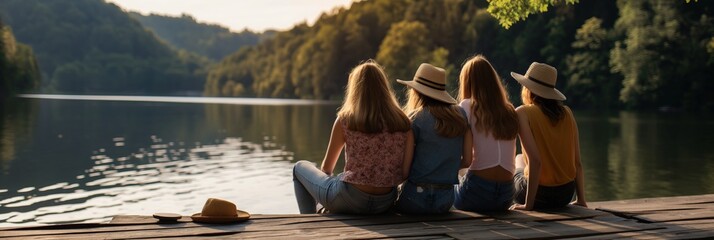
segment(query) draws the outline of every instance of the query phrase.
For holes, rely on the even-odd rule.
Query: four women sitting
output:
[[[295,191],[300,213],[316,213],[318,204],[331,213],[377,214],[392,210],[405,214],[431,214],[448,213],[451,208],[469,211],[501,211],[509,209],[526,210],[563,207],[569,203],[587,207],[584,195],[583,173],[580,158],[577,126],[571,110],[562,103],[566,97],[555,88],[557,70],[546,64],[533,62],[524,75],[511,73],[512,77],[521,84],[523,105],[515,108],[508,99],[505,89],[495,70],[483,56],[479,55],[468,60],[461,69],[460,80],[459,103],[446,92],[446,75],[444,69],[427,64],[420,64],[412,81],[396,80],[408,86],[406,105],[400,108],[384,71],[375,61],[368,61],[355,67],[349,75],[345,98],[333,126],[329,144],[320,169],[308,161],[299,161],[294,165],[293,175]],[[345,170],[336,176],[332,174],[344,147]],[[523,154],[516,155],[516,136],[520,139]],[[465,170],[463,176],[459,178],[460,169]]]

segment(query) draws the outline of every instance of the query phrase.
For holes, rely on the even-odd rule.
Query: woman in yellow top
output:
[[[514,198],[515,204],[510,208],[524,210],[564,207],[569,203],[587,207],[584,195],[584,183],[582,166],[580,158],[578,131],[576,122],[572,112],[563,102],[566,98],[562,93],[555,88],[557,77],[557,70],[553,67],[546,64],[534,62],[530,66],[525,75],[510,73],[523,86],[521,97],[524,104],[516,109],[519,121],[519,137],[524,155],[519,155],[516,159],[518,169],[514,177],[515,193]],[[572,201],[574,192],[577,200]]]

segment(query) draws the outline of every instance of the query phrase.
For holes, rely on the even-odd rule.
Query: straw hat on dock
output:
[[[191,218],[194,222],[209,223],[229,223],[242,221],[246,220],[250,218],[250,213],[240,210],[238,210],[235,204],[229,201],[221,199],[215,198],[209,198],[204,205],[201,213],[197,213],[191,216]]]

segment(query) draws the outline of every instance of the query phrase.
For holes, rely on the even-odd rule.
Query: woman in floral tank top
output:
[[[320,169],[310,162],[303,160],[296,163],[293,170],[293,178],[296,198],[300,212],[304,214],[317,212],[317,202],[332,213],[376,214],[386,212],[393,204],[397,196],[396,187],[408,176],[414,148],[414,142],[409,120],[399,107],[383,69],[375,62],[370,60],[354,68],[349,76],[345,99],[338,113],[332,129],[330,141]],[[345,167],[343,172],[333,177],[333,171],[343,148],[345,149]]]

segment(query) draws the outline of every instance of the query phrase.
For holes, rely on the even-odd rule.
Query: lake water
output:
[[[233,201],[240,208],[253,213],[298,213],[292,186],[291,166],[298,160],[305,159],[318,163],[322,160],[338,104],[329,102],[284,100],[168,97],[40,96],[45,99],[13,99],[2,104],[0,119],[0,226],[107,221],[117,214],[151,214],[157,212],[174,212],[186,215],[199,212],[206,198],[217,197]],[[679,113],[641,113],[623,112],[607,113],[575,111],[580,131],[581,151],[586,177],[586,193],[589,201],[695,194],[714,193],[714,121],[710,117]]]

